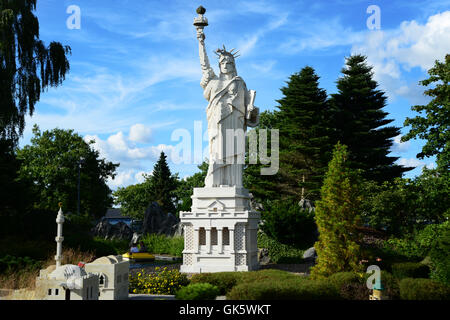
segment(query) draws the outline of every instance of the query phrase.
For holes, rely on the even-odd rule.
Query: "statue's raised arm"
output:
[[[205,43],[204,27],[208,25],[208,20],[202,15],[207,11],[201,6],[197,9],[198,17],[194,19],[194,25],[197,30],[197,38],[199,42],[199,52],[200,62],[202,70],[202,76],[201,85],[204,89],[208,83],[212,78],[217,78],[211,66],[206,52]]]

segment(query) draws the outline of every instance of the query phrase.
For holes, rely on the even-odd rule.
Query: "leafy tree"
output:
[[[365,182],[362,187],[364,195],[364,200],[362,204],[362,214],[364,221],[372,227],[379,229],[383,229],[393,236],[403,236],[430,223],[436,224],[444,222],[450,215],[450,201],[448,189],[450,191],[450,173],[424,167],[421,175],[411,179],[397,178],[392,181],[388,181],[378,184],[373,181]]]
[[[349,163],[349,153],[346,146],[338,143],[335,147],[321,191],[321,200],[316,201],[315,218],[319,233],[319,239],[314,246],[318,256],[317,263],[311,270],[311,276],[318,278],[325,276],[329,276],[335,273],[345,271],[360,271],[359,261],[360,253],[360,248],[358,244],[359,238],[357,228],[361,223],[361,219],[359,215],[362,198],[360,194],[360,179],[357,172],[350,168]]]
[[[438,168],[448,171],[450,163],[450,90],[449,82],[450,80],[450,53],[445,56],[445,62],[435,61],[435,65],[427,73],[431,76],[427,79],[419,82],[422,86],[429,86],[435,83],[435,86],[425,91],[424,94],[433,98],[427,105],[417,105],[412,107],[412,110],[416,111],[420,114],[426,113],[424,115],[420,115],[413,118],[406,118],[404,125],[411,126],[411,130],[406,135],[402,137],[402,141],[419,138],[427,140],[417,157],[421,159],[435,155],[437,156],[437,160]]]
[[[178,199],[178,204],[176,209],[177,211],[177,216],[180,211],[190,211],[192,204],[192,200],[191,196],[193,195],[193,188],[199,188],[204,187],[204,182],[207,174],[209,163],[205,161],[197,167],[202,171],[196,173],[193,175],[184,179],[179,180],[177,188],[175,191],[176,198]]]
[[[59,201],[63,203],[64,211],[77,212],[77,197],[78,167],[80,159],[84,159],[80,171],[80,187],[81,212],[93,217],[99,217],[103,216],[112,203],[111,191],[106,183],[108,178],[114,178],[116,169],[119,165],[99,158],[99,152],[94,150],[90,146],[95,141],[85,142],[82,137],[70,130],[54,129],[50,131],[41,132],[36,124],[33,128],[33,137],[30,144],[17,151],[17,157],[23,162],[19,172],[21,181],[29,181],[33,184],[34,200],[34,207],[41,209],[57,210]]]
[[[0,5],[0,100],[2,104],[0,111],[0,139],[9,138],[16,144],[24,129],[26,114],[32,115],[37,101],[39,101],[41,92],[49,87],[55,87],[61,84],[70,68],[67,56],[72,52],[69,46],[63,46],[58,42],[52,42],[47,47],[39,38],[39,23],[37,17],[32,13],[36,8],[36,0],[1,0]]]
[[[120,206],[122,214],[125,216],[128,216],[138,220],[143,220],[145,211],[148,206],[152,200],[151,187],[151,182],[149,176],[145,175],[145,180],[143,183],[132,185],[125,187],[120,187],[113,193],[114,199],[114,203]]]
[[[176,196],[175,190],[178,184],[178,179],[177,175],[172,175],[169,168],[164,152],[161,152],[159,160],[155,165],[151,175],[144,175],[145,181],[139,184],[129,186],[125,188],[119,188],[114,194],[115,200],[115,204],[120,205],[122,211],[125,215],[140,219],[144,218],[145,211],[151,202],[156,201],[165,213],[169,212],[174,213],[176,212],[175,208]]]
[[[403,173],[412,169],[394,164],[398,157],[388,157],[393,142],[392,138],[400,134],[400,127],[386,126],[394,120],[386,119],[388,113],[382,110],[386,105],[386,97],[382,91],[377,89],[378,83],[372,79],[373,75],[372,68],[366,64],[366,57],[359,55],[354,55],[347,58],[346,65],[342,70],[343,76],[337,80],[338,93],[332,95],[330,99],[331,111],[333,122],[332,126],[334,130],[334,143],[339,141],[351,150],[348,161],[353,169],[364,169],[363,176],[368,180],[373,180],[379,182],[401,177]]]

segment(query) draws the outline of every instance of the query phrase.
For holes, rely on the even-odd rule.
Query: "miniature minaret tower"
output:
[[[62,243],[64,239],[62,235],[64,219],[64,216],[62,210],[62,204],[60,201],[59,205],[59,209],[58,214],[56,219],[57,227],[57,235],[55,239],[57,243],[57,247],[55,259],[57,269],[60,265],[61,267],[62,253]]]

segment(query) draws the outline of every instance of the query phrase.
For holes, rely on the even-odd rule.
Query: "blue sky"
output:
[[[412,105],[427,103],[428,99],[422,95],[424,88],[417,83],[428,77],[426,71],[438,60],[443,60],[446,53],[450,53],[450,1],[268,1],[221,1],[77,0],[39,0],[36,14],[40,22],[40,38],[46,42],[57,41],[72,47],[71,70],[62,86],[43,93],[33,116],[26,119],[27,126],[20,146],[30,143],[32,125],[36,123],[44,130],[56,128],[73,129],[87,139],[96,139],[95,146],[104,158],[121,164],[116,179],[108,183],[114,189],[142,181],[142,173],[150,173],[162,149],[168,154],[171,170],[184,178],[198,171],[197,164],[175,164],[170,157],[178,141],[171,141],[173,130],[186,129],[194,135],[194,121],[201,121],[205,132],[207,124],[205,110],[207,102],[203,97],[200,85],[201,73],[198,57],[198,45],[193,20],[196,15],[195,10],[200,4],[206,8],[209,25],[205,30],[207,50],[212,64],[217,71],[217,63],[213,50],[222,46],[240,49],[241,57],[237,59],[237,69],[249,88],[257,91],[255,105],[263,110],[274,110],[281,95],[280,90],[289,76],[307,65],[312,66],[320,77],[320,84],[329,94],[336,93],[336,81],[345,62],[345,57],[355,53],[367,54],[369,64],[374,67],[375,78],[388,97],[387,111],[395,126],[402,127],[405,118],[417,115],[411,109]],[[418,167],[406,175],[412,177],[420,173],[423,166],[434,166],[434,158],[419,160],[415,156],[421,149],[424,141],[414,140],[402,144],[397,136],[391,154],[400,157],[399,163]],[[70,5],[79,6],[81,14],[81,29],[69,29],[65,23],[72,14],[66,12]],[[366,11],[371,4],[380,8],[380,30],[370,30],[366,22],[372,14]],[[408,128],[402,128],[402,134],[408,133]],[[207,147],[207,141],[203,141],[203,148]]]

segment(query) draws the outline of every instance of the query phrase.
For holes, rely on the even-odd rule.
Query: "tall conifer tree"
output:
[[[177,187],[177,176],[172,175],[166,159],[167,157],[164,152],[161,152],[160,157],[157,163],[155,164],[151,178],[151,188],[152,200],[158,202],[162,208],[165,213],[171,212],[169,213],[175,214],[174,196],[175,196],[174,192]]]
[[[383,110],[387,99],[383,91],[377,89],[378,84],[373,79],[372,67],[366,65],[366,57],[358,54],[347,58],[346,65],[342,70],[343,75],[337,82],[338,93],[332,95],[330,102],[333,117],[334,143],[339,141],[351,150],[350,161],[352,168],[365,170],[364,177],[368,179],[380,182],[392,179],[396,177],[401,177],[403,172],[413,169],[395,164],[398,157],[388,156],[394,137],[400,135],[400,128],[393,126],[386,126],[394,121],[385,117],[389,114]]]
[[[315,243],[314,247],[318,256],[317,263],[311,270],[311,275],[316,278],[329,276],[336,272],[349,271],[359,271],[360,267],[359,262],[359,257],[360,249],[357,228],[361,223],[359,213],[362,199],[360,195],[359,184],[360,179],[357,173],[349,167],[349,153],[346,146],[337,143],[335,147],[321,191],[321,200],[316,201],[315,219],[319,232],[319,241]]]
[[[259,129],[280,129],[280,160],[278,173],[274,176],[259,176],[259,167],[251,164],[246,170],[246,175],[248,186],[255,196],[263,198],[278,199],[285,199],[289,198],[299,200],[304,197],[315,201],[319,196],[321,186],[328,162],[331,156],[332,145],[329,137],[330,133],[327,106],[327,95],[324,89],[319,88],[318,77],[312,67],[306,66],[301,71],[290,76],[287,86],[282,88],[283,97],[279,101],[278,111],[262,113]]]

